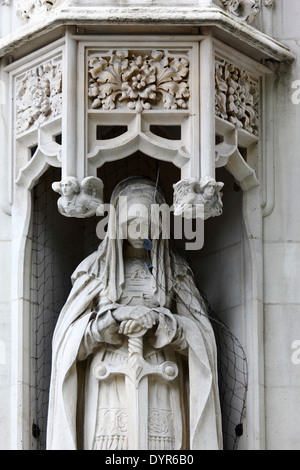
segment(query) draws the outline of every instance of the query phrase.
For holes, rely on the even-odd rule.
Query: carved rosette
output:
[[[43,14],[52,9],[59,0],[22,0],[17,3],[16,10],[17,14],[24,20],[28,20],[38,15]]]
[[[19,134],[29,130],[37,128],[43,123],[51,118],[61,115],[62,109],[62,65],[61,60],[57,60],[53,59],[43,64],[29,70],[16,79],[16,133]]]
[[[253,79],[248,73],[236,66],[224,61],[216,60],[215,69],[216,97],[216,116],[217,116],[232,123],[238,128],[245,130],[253,135],[258,136],[259,124],[259,91],[258,82]]]
[[[89,59],[89,86],[88,93],[91,108],[109,110],[126,107],[140,113],[145,109],[159,108],[168,109],[187,109],[190,95],[188,80],[189,74],[189,61],[187,55],[171,55],[166,51],[155,50],[150,53],[142,52],[138,55],[130,51],[120,51],[114,51],[108,56],[95,55]]]

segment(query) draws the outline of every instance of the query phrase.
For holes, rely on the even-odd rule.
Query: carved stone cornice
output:
[[[47,14],[43,15],[33,21],[29,21],[23,28],[5,37],[0,40],[0,57],[10,53],[18,47],[25,45],[53,31],[63,25],[67,26],[76,25],[77,27],[91,25],[108,28],[112,25],[122,25],[122,33],[126,35],[126,28],[134,26],[141,28],[146,33],[148,28],[162,28],[166,29],[174,26],[179,27],[211,27],[221,31],[223,36],[240,42],[242,48],[245,43],[249,50],[253,49],[253,56],[259,55],[261,59],[274,59],[280,61],[292,62],[294,57],[289,48],[254,28],[234,15],[229,14],[217,6],[197,7],[142,7],[86,7],[82,8],[78,7],[66,6],[62,3],[51,9]]]

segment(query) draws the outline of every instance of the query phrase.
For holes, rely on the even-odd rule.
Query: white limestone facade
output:
[[[0,3],[0,257],[0,450],[38,449],[44,446],[47,412],[48,375],[54,310],[58,314],[70,289],[70,274],[95,246],[95,207],[108,199],[109,194],[120,178],[144,170],[156,177],[158,164],[161,178],[172,202],[174,183],[187,182],[189,196],[199,197],[195,186],[208,177],[221,185],[222,201],[209,210],[205,221],[204,246],[189,253],[199,288],[205,293],[213,309],[240,342],[247,357],[247,386],[246,407],[243,413],[243,434],[237,442],[240,450],[295,450],[299,448],[300,336],[300,221],[297,187],[300,176],[299,152],[300,98],[299,0],[108,0],[104,2],[99,0],[5,0]],[[96,188],[93,206],[87,206],[79,217],[76,203],[66,218],[65,205],[56,206],[63,179],[76,178],[83,193],[87,183],[92,181]],[[41,358],[41,342],[47,350],[47,363]],[[37,407],[44,409],[37,423]],[[106,139],[102,134],[114,130],[114,134]],[[157,127],[168,134],[157,135]],[[239,417],[234,416],[234,425],[240,424]],[[137,76],[134,67],[144,71]]]

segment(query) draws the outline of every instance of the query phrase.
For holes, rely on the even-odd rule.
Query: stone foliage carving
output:
[[[86,177],[80,185],[76,177],[67,177],[60,182],[53,183],[52,187],[54,191],[62,195],[58,200],[58,209],[61,214],[67,217],[86,218],[95,215],[98,208],[103,202],[103,182],[99,178],[93,177]]]
[[[166,109],[187,109],[190,94],[188,82],[189,70],[189,61],[187,56],[170,55],[167,51],[154,50],[149,54],[140,52],[139,56],[129,51],[113,51],[109,56],[94,56],[89,59],[89,88],[88,93],[92,109],[100,109],[109,110],[125,106],[138,112],[155,107],[162,107]]]
[[[216,92],[216,115],[221,118],[233,123],[236,127],[241,128],[256,136],[258,135],[259,121],[259,92],[258,83],[246,72],[238,67],[227,62],[217,60],[215,70]]]
[[[22,0],[17,3],[17,5],[16,10],[18,15],[20,15],[22,19],[26,20],[30,19],[35,16],[48,11],[56,4],[58,0]]]
[[[62,110],[62,72],[61,61],[51,60],[26,72],[26,73],[16,80],[16,132],[19,134],[33,128],[37,127],[50,118],[60,115]]]
[[[195,178],[184,178],[174,185],[174,216],[183,216],[186,218],[194,218],[199,217],[205,220],[209,218],[221,215],[223,207],[221,189],[223,188],[224,184],[220,182],[217,183],[212,177],[203,177],[200,181]]]

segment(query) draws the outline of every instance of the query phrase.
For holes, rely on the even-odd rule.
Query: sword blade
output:
[[[127,377],[125,378],[127,398],[128,414],[128,446],[129,450],[148,450],[148,377],[146,376],[140,380],[138,387],[136,387],[132,380]]]

